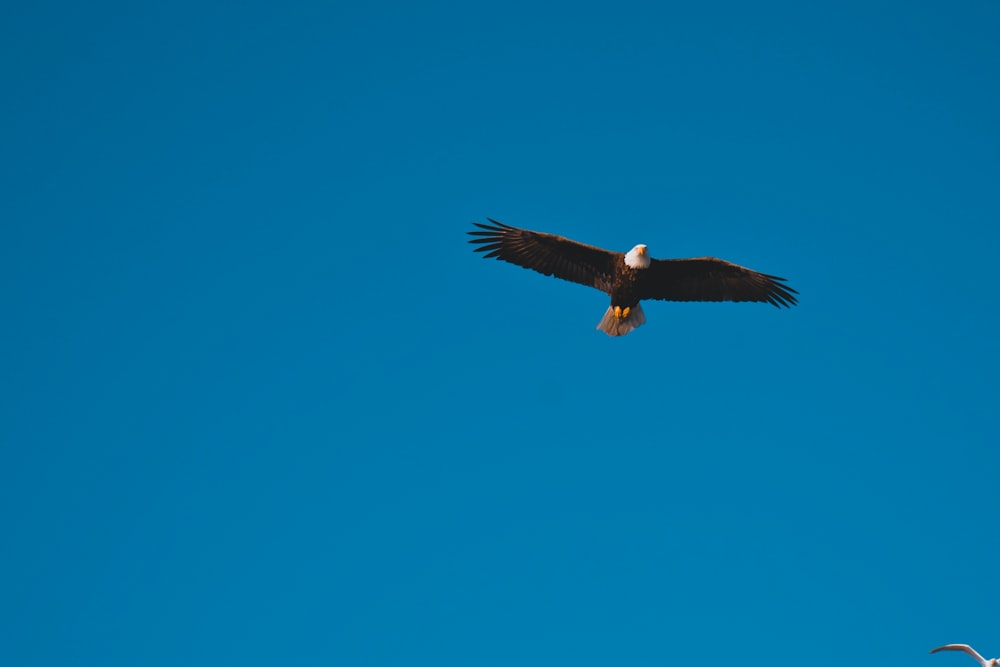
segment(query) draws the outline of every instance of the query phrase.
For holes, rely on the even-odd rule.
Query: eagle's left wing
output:
[[[784,284],[785,279],[757,272],[724,260],[710,257],[687,259],[652,260],[641,284],[639,299],[654,299],[678,301],[735,301],[766,302],[778,307],[789,307],[797,303],[796,290]]]

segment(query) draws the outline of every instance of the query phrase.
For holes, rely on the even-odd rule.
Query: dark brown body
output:
[[[612,307],[617,306],[624,308],[638,305],[640,298],[639,284],[641,279],[640,275],[645,269],[633,269],[624,264],[624,259],[620,259],[623,268],[614,274],[609,292]]]

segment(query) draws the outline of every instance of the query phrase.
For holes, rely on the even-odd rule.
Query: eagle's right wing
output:
[[[490,224],[473,223],[483,231],[472,231],[467,233],[476,237],[469,242],[478,245],[474,250],[485,253],[486,258],[494,257],[551,276],[608,291],[615,268],[615,263],[623,261],[623,254],[576,242],[560,236],[516,228],[488,218]]]

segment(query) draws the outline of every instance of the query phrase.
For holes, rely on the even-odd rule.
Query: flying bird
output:
[[[1000,659],[995,658],[987,660],[983,657],[969,645],[965,644],[950,644],[935,648],[930,651],[931,654],[946,650],[961,651],[969,655],[979,662],[982,667],[1000,667]]]
[[[484,257],[503,260],[538,272],[601,290],[611,296],[611,304],[596,327],[611,336],[623,336],[646,322],[640,300],[766,302],[778,307],[789,307],[797,303],[796,290],[784,284],[784,278],[761,273],[718,258],[704,257],[685,259],[652,259],[645,244],[638,244],[625,253],[611,251],[573,241],[558,235],[520,229],[488,218],[489,224],[473,223],[478,229],[467,233],[475,237],[469,243],[478,244],[474,251],[485,253]]]

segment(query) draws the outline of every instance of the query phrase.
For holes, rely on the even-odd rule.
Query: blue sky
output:
[[[732,660],[745,665],[972,665],[964,655],[926,655],[937,644],[969,641],[985,654],[1000,655],[998,441],[996,252],[1000,214],[1000,3],[949,3],[387,3],[31,3],[7,9],[0,25],[0,220],[0,453],[0,663],[14,665],[689,665]],[[717,256],[790,279],[801,306],[783,311],[755,304],[647,304],[647,325],[619,340],[593,330],[608,302],[603,294],[474,255],[464,233],[485,216],[621,251],[645,242],[654,257]]]

